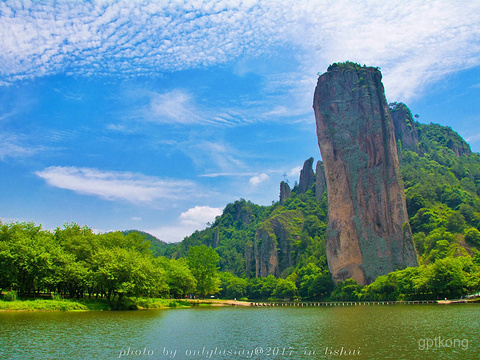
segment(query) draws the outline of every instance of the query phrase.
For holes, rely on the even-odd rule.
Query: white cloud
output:
[[[133,203],[146,203],[161,199],[166,200],[183,199],[195,196],[196,192],[196,185],[192,181],[164,179],[126,172],[102,171],[96,169],[69,167],[53,166],[37,172],[35,174],[46,181],[50,185],[58,188],[71,190],[80,194],[97,196],[104,199],[112,201],[121,200]]]
[[[349,60],[381,67],[389,99],[394,100],[400,99],[405,100],[419,95],[426,84],[436,82],[448,73],[479,65],[480,3],[471,1],[466,7],[459,1],[441,1],[420,3],[416,1],[380,1],[362,2],[338,1],[333,4],[309,2],[304,6],[293,9],[292,18],[300,19],[304,16],[304,21],[294,21],[292,25],[294,41],[305,49],[302,62],[305,71],[323,71],[330,62]]]
[[[153,93],[149,110],[151,114],[153,121],[163,123],[168,123],[187,124],[199,122],[201,120],[202,116],[194,103],[191,95],[185,91],[175,90],[162,94]]]
[[[311,92],[315,84],[315,73],[324,71],[329,63],[348,60],[382,67],[389,100],[407,100],[419,94],[426,84],[434,83],[447,74],[480,65],[480,1],[443,0],[432,2],[404,1],[377,1],[359,2],[343,0],[332,2],[312,0],[299,3],[288,0],[240,2],[236,0],[181,2],[173,1],[151,2],[125,0],[94,2],[74,1],[54,3],[47,1],[37,1],[28,6],[20,2],[7,0],[0,3],[0,33],[9,35],[0,37],[0,85],[18,80],[58,73],[89,75],[113,74],[122,76],[155,75],[166,72],[224,64],[248,55],[276,54],[278,45],[293,51],[299,65],[284,72],[286,91],[302,98]],[[166,112],[168,119],[185,119],[189,106]],[[163,110],[168,110],[170,98],[159,97],[157,106]],[[282,114],[286,111],[278,106],[272,113]],[[298,81],[296,86],[290,82],[293,77]]]
[[[191,208],[181,214],[179,218],[182,224],[187,225],[201,226],[205,226],[207,222],[213,222],[216,216],[222,215],[222,208],[215,208],[207,206],[196,206],[193,208]]]
[[[287,174],[287,176],[293,176],[298,177],[302,169],[302,166],[299,166],[295,167],[291,169],[290,170]]]
[[[26,10],[19,2],[9,1],[0,3],[0,32],[10,36],[3,36],[0,42],[4,63],[2,71],[9,80],[21,79],[64,71],[83,74],[104,73],[140,74],[147,75],[165,71],[178,70],[222,63],[260,44],[265,44],[265,39],[254,31],[255,27],[251,13],[259,11],[259,4],[254,4],[256,10],[248,6],[231,6],[236,3],[222,2],[213,3],[193,2],[179,3],[175,1],[159,2],[145,2],[126,0],[112,1],[90,2],[76,1],[55,3],[38,1]]]
[[[246,115],[246,110],[242,108],[228,107],[222,107],[217,104],[213,107],[209,104],[198,103],[195,94],[188,90],[179,88],[175,88],[171,90],[163,92],[147,91],[136,89],[133,91],[127,91],[119,97],[122,102],[126,98],[136,103],[126,112],[119,114],[119,118],[127,121],[146,122],[156,124],[198,125],[231,126],[251,122]],[[128,130],[124,124],[109,124],[108,129],[123,131]]]
[[[179,242],[185,237],[190,235],[197,230],[202,230],[207,226],[207,222],[213,222],[216,216],[222,215],[222,209],[205,206],[196,206],[180,214],[179,218],[177,220],[173,225],[165,226],[159,228],[147,230],[148,232],[164,241],[171,242]]]
[[[234,177],[251,176],[255,174],[250,172],[248,173],[228,172],[224,172],[220,173],[209,173],[198,175],[201,177],[213,178],[220,177]]]
[[[262,173],[262,174],[255,176],[254,176],[250,178],[249,183],[254,186],[255,186],[269,179],[269,177],[266,173]]]
[[[217,108],[214,110],[205,106],[199,105],[192,94],[187,91],[179,89],[175,89],[171,91],[163,93],[150,92],[148,95],[150,99],[149,105],[141,110],[140,114],[144,120],[157,123],[184,124],[232,125],[246,122],[245,117],[238,110]]]

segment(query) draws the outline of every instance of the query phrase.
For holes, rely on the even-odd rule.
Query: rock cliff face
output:
[[[304,162],[303,168],[300,173],[299,183],[298,188],[298,194],[302,194],[306,192],[311,188],[315,181],[315,176],[312,168],[314,159],[311,157]]]
[[[326,189],[326,181],[324,167],[322,162],[318,161],[316,165],[315,178],[316,187],[315,188],[315,197],[319,202],[321,198]]]
[[[418,132],[416,128],[415,122],[412,115],[410,111],[406,105],[402,103],[394,103],[390,108],[390,113],[393,121],[395,132],[395,138],[397,141],[400,140],[403,150],[407,150],[419,153],[418,144]]]
[[[282,181],[280,184],[280,195],[279,200],[282,205],[286,202],[284,201],[289,198],[291,194],[291,189],[287,182]]]
[[[447,144],[447,147],[453,151],[456,155],[458,157],[460,157],[464,155],[469,156],[472,152],[470,146],[464,141],[458,143],[453,141],[454,140],[449,140]]]
[[[319,77],[315,91],[313,107],[315,112],[318,140],[325,170],[328,193],[328,225],[326,235],[327,256],[330,270],[336,283],[351,277],[360,284],[369,284],[377,277],[395,270],[418,265],[406,208],[404,190],[400,174],[394,128],[385,97],[381,72],[376,68],[359,66],[355,64],[347,63],[330,66],[327,72]]]
[[[293,251],[293,244],[300,240],[300,236],[304,223],[304,219],[300,210],[292,210],[283,212],[270,218],[261,224],[256,233],[254,247],[256,271],[256,277],[265,277],[271,274],[279,277],[282,271],[294,265],[295,261]]]

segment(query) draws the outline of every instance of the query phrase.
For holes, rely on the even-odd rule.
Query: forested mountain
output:
[[[420,264],[427,264],[446,257],[453,257],[468,254],[473,255],[476,248],[480,246],[480,155],[471,152],[469,145],[451,128],[436,124],[422,124],[416,121],[407,107],[401,103],[394,103],[389,106],[397,131],[399,123],[404,125],[397,138],[408,211]],[[312,263],[324,270],[328,269],[325,254],[325,234],[327,219],[327,199],[326,192],[319,197],[316,193],[316,182],[310,180],[310,186],[306,192],[301,193],[299,184],[293,187],[290,196],[269,206],[260,206],[242,199],[227,205],[222,214],[205,230],[195,232],[178,244],[171,256],[176,258],[187,256],[189,247],[203,244],[215,248],[220,257],[220,270],[229,272],[240,277],[266,276],[272,274],[278,277],[285,277]],[[269,269],[269,262],[276,266]]]
[[[146,240],[150,243],[150,248],[152,252],[153,256],[157,257],[161,256],[165,256],[170,257],[175,250],[176,244],[169,243],[165,242],[150,234],[146,232],[138,230],[126,230],[121,233],[126,236],[131,233],[136,233],[142,236]]]

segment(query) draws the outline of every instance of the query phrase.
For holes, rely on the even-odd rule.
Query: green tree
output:
[[[181,258],[177,260],[173,259],[168,259],[164,257],[159,257],[154,260],[157,266],[165,270],[166,274],[166,280],[169,290],[169,295],[174,298],[182,298],[195,292],[197,282],[190,269],[185,258]]]
[[[309,297],[313,299],[322,299],[326,297],[333,291],[334,287],[334,283],[332,279],[332,275],[327,269],[316,275],[313,280],[309,287]]]
[[[93,268],[95,281],[98,288],[111,302],[118,294],[120,301],[125,296],[161,296],[168,293],[168,287],[166,283],[166,278],[164,270],[154,265],[153,258],[143,256],[139,253],[131,250],[116,247],[112,249],[101,249],[95,254]]]
[[[221,297],[231,299],[244,297],[247,293],[248,281],[245,279],[237,277],[232,274],[228,272],[220,272],[221,285],[221,289],[220,293]]]
[[[426,202],[422,195],[418,193],[413,193],[409,192],[406,197],[407,211],[410,217],[413,217],[420,209],[425,207],[426,206]]]
[[[201,297],[205,297],[207,295],[216,293],[219,289],[220,283],[217,264],[219,260],[219,256],[215,250],[202,244],[203,245],[190,247],[187,261],[190,269],[197,282],[197,292]]]
[[[360,288],[355,280],[351,279],[347,279],[345,282],[339,281],[331,295],[332,300],[349,301],[359,300]]]
[[[278,279],[273,275],[268,275],[267,277],[263,279],[261,290],[261,294],[260,298],[265,299],[271,297],[277,285]]]
[[[447,218],[447,230],[454,233],[460,233],[464,230],[465,226],[465,221],[464,216],[460,213],[456,211],[452,212]]]
[[[294,282],[288,279],[284,279],[280,278],[277,283],[277,285],[275,289],[272,294],[274,296],[279,299],[291,299],[295,296],[297,292],[297,288]]]
[[[467,292],[468,284],[468,280],[463,271],[463,264],[461,258],[444,258],[436,261],[434,264],[430,265],[430,273],[426,284],[431,293],[435,294],[441,298],[447,297],[448,298],[454,298],[459,297]]]
[[[480,231],[475,228],[471,228],[466,232],[465,237],[465,241],[469,242],[468,243],[478,247],[480,247]]]
[[[45,281],[54,274],[54,260],[52,254],[53,250],[56,246],[53,241],[51,233],[32,223],[14,223],[2,225],[0,235],[0,267],[4,276],[9,280],[2,280],[3,286],[7,286],[18,292],[20,296],[32,295],[35,296],[49,284]]]

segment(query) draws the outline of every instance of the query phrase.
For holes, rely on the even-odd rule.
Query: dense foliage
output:
[[[195,269],[191,269],[185,259],[174,260],[163,257],[153,258],[149,243],[137,231],[125,235],[119,232],[113,232],[102,234],[94,234],[90,228],[72,224],[67,224],[53,232],[47,231],[32,223],[16,223],[0,224],[0,292],[5,289],[10,290],[22,297],[29,296],[37,296],[44,293],[66,295],[72,298],[81,298],[87,295],[107,298],[110,302],[116,298],[121,300],[125,296],[166,297],[181,298],[196,292],[197,285],[203,278],[194,276],[194,271],[201,269],[202,263]]]
[[[440,299],[446,298],[453,299],[461,298],[467,294],[473,294],[480,291],[480,258],[477,254],[474,260],[469,256],[443,258],[427,265],[423,265],[419,267],[400,270],[378,277],[373,283],[362,288],[351,278],[338,284],[331,296],[333,300],[349,301],[353,300],[394,301]]]

